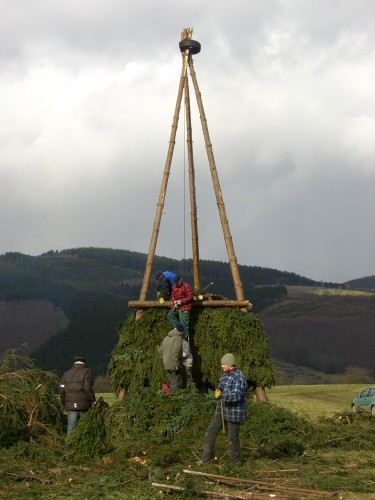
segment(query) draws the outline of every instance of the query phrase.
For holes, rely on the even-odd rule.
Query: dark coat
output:
[[[93,388],[93,378],[90,370],[88,369],[84,363],[76,362],[72,367],[64,373],[60,383],[60,399],[66,411],[80,411],[89,409],[96,400]]]
[[[174,371],[180,369],[182,364],[182,333],[176,329],[172,329],[163,340],[161,345],[159,348],[159,353],[162,359],[165,370],[170,370]]]
[[[158,280],[157,285],[157,291],[160,295],[160,296],[166,300],[170,300],[171,295],[172,291],[172,284],[168,278],[163,275],[162,275],[160,279]]]

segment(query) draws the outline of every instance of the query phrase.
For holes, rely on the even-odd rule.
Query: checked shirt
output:
[[[247,389],[248,387],[246,379],[240,370],[237,367],[228,374],[224,372],[219,381],[218,387],[222,392],[222,396],[216,407],[215,417],[221,418],[221,406],[223,403],[224,415],[224,419],[229,422],[243,422],[246,418],[247,410],[246,405]]]

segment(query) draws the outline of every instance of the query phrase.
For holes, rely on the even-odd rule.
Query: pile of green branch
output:
[[[274,369],[269,354],[267,337],[264,332],[263,325],[257,316],[251,312],[245,313],[236,308],[198,309],[192,311],[190,322],[190,343],[194,359],[193,370],[193,378],[197,388],[204,384],[215,387],[221,374],[220,359],[227,352],[231,352],[235,355],[238,365],[253,386],[270,387],[274,384]],[[166,318],[166,311],[158,309],[150,309],[143,312],[141,319],[136,320],[134,314],[119,328],[120,339],[112,354],[109,370],[114,390],[118,393],[122,388],[126,391],[137,390],[141,387],[149,386],[155,390],[160,388],[165,376],[162,364],[157,349],[164,337],[173,328]]]
[[[52,445],[59,441],[59,434],[62,430],[63,414],[61,404],[55,393],[58,382],[57,376],[51,372],[45,372],[35,367],[31,359],[15,354],[15,350],[10,350],[5,352],[0,361],[0,446],[8,446],[20,440],[31,441],[47,441]]]
[[[185,390],[179,390],[171,397],[167,397],[163,391],[154,391],[149,387],[144,387],[137,391],[131,391],[125,394],[124,398],[115,402],[109,407],[105,403],[98,407],[92,407],[80,420],[69,436],[68,443],[75,459],[98,456],[110,450],[117,450],[117,453],[132,456],[136,455],[147,449],[150,454],[155,455],[154,460],[162,465],[165,458],[166,450],[161,452],[159,448],[165,445],[167,449],[173,444],[174,453],[179,453],[189,446],[195,445],[202,437],[216,405],[212,390],[207,394],[202,394]]]
[[[67,438],[67,443],[79,458],[87,458],[97,456],[105,452],[107,448],[106,431],[106,427],[104,422],[105,416],[109,406],[101,397],[96,406],[92,406],[87,412],[82,415],[77,424]]]
[[[110,406],[96,407],[91,408],[74,429],[69,442],[75,460],[94,457],[109,453],[123,459],[147,456],[147,461],[156,466],[165,466],[170,463],[183,463],[195,456],[200,456],[206,429],[213,415],[217,402],[212,391],[202,393],[180,390],[168,397],[161,390],[155,391],[149,387],[144,387],[137,391],[131,391]],[[374,419],[357,418],[350,424],[343,424],[330,419],[314,424],[286,409],[278,407],[266,402],[252,402],[249,398],[248,405],[248,416],[241,428],[241,443],[244,460],[265,459],[276,460],[291,457],[301,456],[309,450],[325,450],[329,447],[347,450],[375,450],[375,442],[373,430]],[[220,433],[217,442],[216,453],[220,460],[226,460],[228,447],[226,435]]]

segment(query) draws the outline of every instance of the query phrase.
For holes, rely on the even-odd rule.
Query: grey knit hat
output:
[[[235,358],[234,358],[233,354],[229,353],[226,353],[221,359],[221,364],[224,365],[228,365],[235,366],[236,364]]]

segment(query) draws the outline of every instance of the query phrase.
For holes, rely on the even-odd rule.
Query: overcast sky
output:
[[[375,0],[191,0],[187,2],[140,0],[0,0],[0,254],[11,251],[35,255],[48,251],[90,246],[125,249],[147,253],[163,174],[181,70],[180,33],[184,28],[193,27],[193,38],[201,43],[202,51],[193,58],[201,93],[238,263],[290,271],[316,280],[340,282],[375,274],[375,8]],[[187,157],[184,135],[184,111],[182,107],[156,254],[175,258],[192,257],[187,184]],[[190,84],[197,194],[200,257],[204,259],[228,261],[219,219],[193,87]]]

